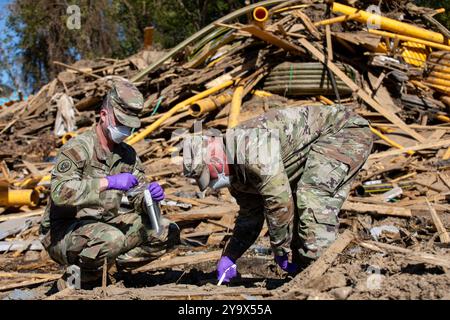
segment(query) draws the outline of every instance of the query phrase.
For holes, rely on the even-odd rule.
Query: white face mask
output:
[[[225,172],[225,165],[222,165],[222,169],[219,173],[215,167],[213,168],[216,170],[218,178],[216,179],[211,180],[208,186],[213,189],[216,190],[227,187],[231,187],[232,177],[230,176],[225,175],[224,170]]]
[[[109,123],[107,128],[110,136],[111,140],[117,144],[121,143],[122,142],[131,135],[131,128],[130,128],[126,126],[115,126],[111,125],[111,122],[108,114],[108,121]]]

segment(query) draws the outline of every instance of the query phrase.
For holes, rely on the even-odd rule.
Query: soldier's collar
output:
[[[102,147],[99,141],[95,127],[95,125],[92,129],[94,144],[94,148],[96,155],[97,159],[105,161],[107,160],[108,154],[106,150]]]

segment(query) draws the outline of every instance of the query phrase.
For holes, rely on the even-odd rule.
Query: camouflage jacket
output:
[[[123,204],[124,192],[117,190],[106,190],[100,193],[100,179],[110,175],[128,172],[134,174],[141,183],[145,182],[144,168],[135,151],[132,147],[124,143],[116,145],[112,152],[107,152],[101,147],[94,127],[86,132],[72,139],[59,150],[55,166],[52,171],[51,182],[51,192],[48,204],[41,225],[41,234],[46,234],[50,227],[50,222],[56,220],[79,219],[87,218],[102,221],[107,221],[124,212],[134,211],[142,212],[142,201],[143,195],[138,195],[131,199],[128,204]]]
[[[234,173],[234,179],[230,188],[230,192],[236,199],[241,208],[240,214],[252,215],[264,213],[268,225],[271,245],[276,255],[282,255],[289,252],[292,237],[294,209],[293,194],[294,189],[302,173],[310,149],[321,152],[322,147],[318,138],[324,135],[332,135],[343,128],[368,126],[368,122],[342,105],[335,106],[312,106],[292,107],[284,109],[273,109],[262,115],[242,123],[231,132],[235,135],[226,139],[226,143],[229,159],[234,159],[232,166]],[[247,233],[256,233],[253,237],[242,232],[242,237],[247,240],[234,239],[236,232],[227,245],[224,254],[236,258],[240,257],[251,244],[249,239],[255,240],[260,231],[247,229]],[[360,168],[353,163],[354,153],[360,151],[343,149],[338,142],[335,146],[326,145],[326,155],[349,165],[350,170],[356,171]],[[267,131],[278,143],[271,143],[268,150],[268,139],[261,139]]]

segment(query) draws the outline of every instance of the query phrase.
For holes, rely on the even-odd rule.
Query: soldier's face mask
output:
[[[114,143],[118,144],[122,142],[131,135],[131,128],[130,128],[126,126],[117,126],[112,125],[111,116],[112,111],[108,111],[108,116],[107,114],[108,121],[108,125],[107,129],[109,133],[111,139]]]
[[[209,169],[215,171],[215,175],[210,173],[212,179],[209,181],[209,185],[208,186],[213,189],[216,190],[223,188],[230,187],[231,185],[232,180],[232,176],[226,174],[225,171],[225,162],[224,164],[222,160],[219,165],[221,168],[220,173],[217,167],[217,165],[212,164],[208,165]]]

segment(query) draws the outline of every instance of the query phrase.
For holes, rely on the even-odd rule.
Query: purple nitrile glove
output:
[[[298,270],[298,266],[296,264],[288,262],[288,255],[286,254],[282,256],[275,256],[275,260],[279,267],[283,270],[289,273],[294,273]]]
[[[149,184],[148,189],[151,195],[152,199],[158,202],[162,201],[165,197],[164,191],[162,187],[156,182],[153,182]]]
[[[237,276],[237,271],[235,267],[234,268],[231,266],[235,265],[235,261],[234,263],[230,258],[226,256],[222,256],[219,262],[217,268],[218,278],[219,282],[226,270],[226,273],[224,277],[223,282],[228,283],[233,278]]]
[[[138,185],[138,181],[136,177],[133,175],[129,173],[121,173],[116,175],[108,176],[106,178],[108,181],[108,185],[107,189],[109,190],[112,189],[124,191],[128,191],[129,190],[137,185]]]

